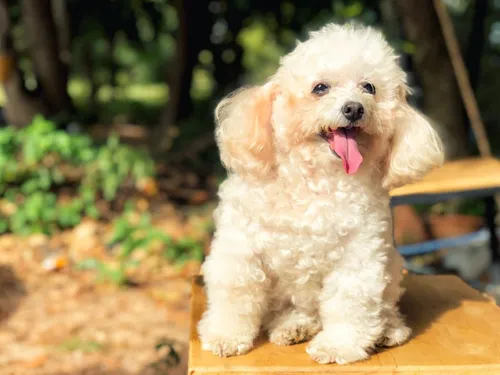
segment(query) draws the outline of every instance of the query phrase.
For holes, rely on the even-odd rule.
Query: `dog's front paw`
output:
[[[307,348],[307,353],[317,362],[323,364],[333,363],[342,364],[346,364],[366,359],[370,356],[363,347],[357,345],[355,341],[350,342],[344,337],[341,338],[333,336],[327,331],[321,331],[311,342]]]
[[[253,347],[253,341],[256,333],[246,325],[238,321],[232,321],[228,319],[223,320],[217,315],[206,313],[198,324],[198,331],[202,345],[202,349],[206,351],[210,351],[214,354],[221,357],[226,357],[245,354]]]
[[[240,355],[247,353],[251,349],[253,345],[253,340],[237,339],[215,338],[216,339],[202,340],[202,349],[206,351],[210,351],[214,354],[221,357],[226,357]]]
[[[380,346],[390,347],[394,346],[399,345],[407,341],[410,337],[412,332],[411,328],[408,327],[402,323],[398,327],[388,327],[384,332],[383,336],[378,340],[377,345]]]
[[[289,324],[285,324],[276,328],[270,332],[269,338],[272,343],[279,346],[283,346],[296,344],[310,339],[313,335],[317,333],[319,325],[315,325],[311,324],[310,325],[297,323],[294,324],[290,323]]]

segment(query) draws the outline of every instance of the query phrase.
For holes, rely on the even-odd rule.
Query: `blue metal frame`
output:
[[[450,247],[463,246],[479,240],[484,240],[488,241],[491,235],[496,235],[496,233],[488,233],[487,229],[483,229],[466,235],[449,238],[433,240],[415,244],[398,246],[398,249],[403,256],[413,256],[433,252],[443,248]],[[500,187],[493,188],[434,194],[419,194],[391,197],[390,206],[394,207],[398,205],[409,204],[431,204],[440,202],[455,198],[479,198],[493,196],[495,193],[500,192]],[[492,251],[496,251],[494,248]]]
[[[489,234],[486,229],[482,229],[475,232],[460,236],[442,239],[437,239],[415,244],[398,246],[399,252],[404,256],[413,256],[433,252],[443,248],[448,248],[467,245],[474,242],[489,242]]]

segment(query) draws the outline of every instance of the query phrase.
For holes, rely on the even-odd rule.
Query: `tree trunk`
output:
[[[465,62],[469,76],[470,86],[477,96],[476,90],[479,83],[481,71],[481,63],[487,36],[485,34],[485,26],[486,16],[488,12],[488,1],[476,1],[474,7],[474,14],[471,31],[469,37],[466,55],[465,56]],[[464,116],[468,116],[464,107],[462,111]],[[468,120],[468,128],[470,128],[470,124]]]
[[[467,121],[463,114],[462,108],[463,104],[452,66],[432,0],[393,0],[402,22],[406,38],[417,47],[413,57],[415,69],[418,75],[424,94],[423,102],[424,112],[434,121],[445,144],[446,156],[449,160],[461,158],[469,154],[466,127]]]
[[[179,27],[176,42],[176,51],[168,71],[167,81],[169,89],[169,100],[157,126],[153,129],[150,142],[153,153],[157,156],[161,156],[169,150],[172,142],[171,127],[192,115],[192,102],[190,94],[194,68],[198,62],[198,53],[208,44],[210,33],[210,26],[207,0],[178,0],[173,3],[178,11]]]
[[[71,28],[67,6],[67,0],[52,0],[52,10],[54,22],[55,26],[57,30],[57,37],[59,52],[59,56],[62,63],[66,68],[65,74],[68,75],[69,73],[69,67],[71,63],[71,40],[72,42]]]
[[[6,97],[6,101],[4,109],[5,113],[5,117],[8,123],[15,126],[23,126],[29,124],[34,116],[38,113],[48,115],[48,110],[41,98],[26,90],[22,74],[18,66],[18,61],[17,56],[14,50],[10,28],[11,26],[8,7],[7,0],[0,0],[0,83],[3,84]]]
[[[472,29],[470,33],[465,61],[469,75],[469,78],[472,89],[475,91],[479,82],[481,67],[481,63],[486,39],[485,30],[485,23],[488,12],[488,1],[475,0],[474,15],[472,23]]]
[[[71,111],[71,101],[69,97],[67,89],[68,79],[68,66],[62,62],[60,54],[58,31],[53,17],[51,0],[22,0],[22,12],[24,28],[28,42],[28,47],[34,71],[44,97],[49,104],[52,114]]]

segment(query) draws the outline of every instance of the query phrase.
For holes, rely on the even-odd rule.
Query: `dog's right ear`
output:
[[[274,99],[276,95],[276,86],[271,82],[263,86],[247,88],[239,90],[222,100],[215,110],[216,124],[216,137],[223,163],[228,170],[243,176],[258,179],[269,178],[274,175],[276,160],[272,126],[272,108]]]

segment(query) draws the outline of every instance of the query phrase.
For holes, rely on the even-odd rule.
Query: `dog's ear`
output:
[[[272,125],[272,107],[276,92],[276,86],[271,82],[263,86],[241,89],[222,100],[216,109],[215,114],[217,126],[216,131],[216,136],[221,156],[221,160],[227,169],[245,177],[256,178],[268,178],[273,175],[276,164]]]
[[[393,133],[391,138],[388,156],[386,160],[385,173],[383,184],[385,188],[391,189],[419,180],[432,169],[442,165],[444,161],[443,145],[438,135],[429,122],[423,115],[419,113],[408,104],[406,98],[407,88],[402,86],[398,100],[398,104],[394,111],[393,121]]]

